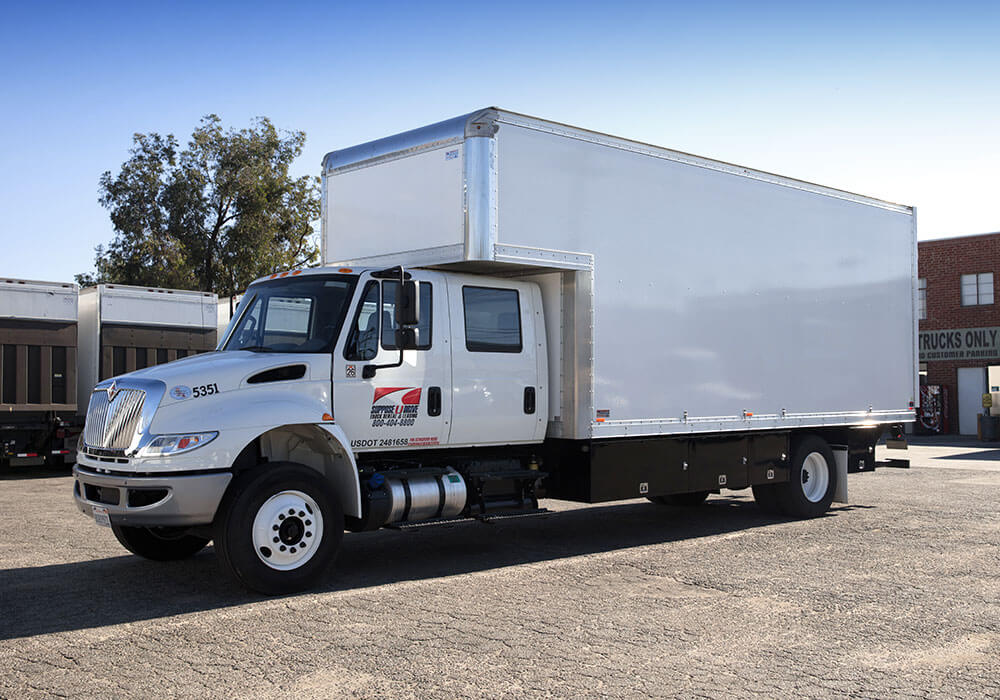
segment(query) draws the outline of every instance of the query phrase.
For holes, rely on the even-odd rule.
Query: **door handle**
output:
[[[533,387],[526,387],[524,390],[524,395],[523,408],[525,414],[534,414],[536,409],[535,388]]]
[[[442,401],[441,388],[436,386],[433,386],[428,389],[427,411],[429,416],[435,417],[441,414]]]

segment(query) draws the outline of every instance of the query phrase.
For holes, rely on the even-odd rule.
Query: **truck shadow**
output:
[[[347,535],[332,574],[310,594],[339,592],[397,582],[434,578],[649,545],[667,543],[776,525],[787,521],[763,514],[749,499],[714,498],[698,509],[669,508],[641,502],[588,507],[530,517],[479,523],[462,523],[400,531],[389,530]],[[12,639],[48,633],[93,628],[249,604],[268,599],[246,591],[222,572],[210,547],[190,560],[167,563],[153,562],[129,555],[95,560],[26,568],[0,570],[0,639]],[[849,507],[834,507],[831,516]]]
[[[1000,449],[995,449],[985,450],[981,450],[939,456],[932,458],[935,460],[966,460],[989,461],[996,461],[1000,460]]]
[[[20,467],[0,466],[0,481],[7,481],[56,478],[64,478],[68,476],[72,473],[72,465],[62,466],[50,466],[25,467]]]

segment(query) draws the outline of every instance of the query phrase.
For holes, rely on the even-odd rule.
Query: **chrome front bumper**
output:
[[[188,474],[153,476],[127,476],[119,474],[102,474],[78,465],[74,467],[74,499],[79,511],[92,516],[94,507],[106,508],[113,524],[135,526],[190,526],[211,524],[219,504],[232,477],[230,472],[215,472],[207,474]]]

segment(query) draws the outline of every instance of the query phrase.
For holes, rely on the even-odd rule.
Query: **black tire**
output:
[[[752,488],[754,499],[761,511],[771,515],[779,515],[782,511],[778,504],[778,498],[775,484],[754,485]]]
[[[112,531],[120,543],[132,553],[150,560],[169,561],[187,558],[202,550],[211,540],[189,534],[185,528],[160,527],[153,528],[126,526],[112,524]]]
[[[837,486],[837,474],[833,453],[826,441],[812,434],[800,440],[794,450],[788,482],[774,485],[777,504],[783,514],[796,518],[810,518],[819,516],[827,512],[832,502]],[[825,461],[827,482],[825,490],[812,499],[808,497],[810,479],[808,473],[803,474],[806,461],[811,458],[816,459],[821,458]]]
[[[216,516],[214,541],[222,566],[247,588],[268,595],[277,595],[296,592],[312,587],[321,579],[334,561],[344,535],[344,516],[339,498],[330,484],[321,474],[302,465],[291,463],[268,463],[240,475],[231,484]],[[270,543],[254,544],[254,521],[260,513],[262,523],[272,519],[264,516],[284,497],[296,499],[291,503],[298,503],[287,516],[282,510],[273,522],[274,538],[280,538],[272,550]],[[293,556],[288,552],[295,553],[300,559],[283,565],[283,569],[275,568],[283,557]],[[289,532],[284,531],[286,523],[293,525]],[[307,551],[297,540],[312,548]],[[315,518],[317,507],[321,518]],[[315,507],[306,505],[311,500]]]
[[[680,507],[695,507],[700,505],[706,500],[710,493],[709,491],[696,492],[649,497],[648,500],[656,504]]]

